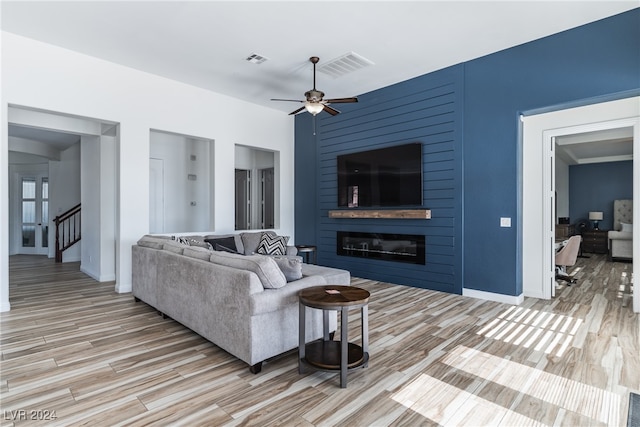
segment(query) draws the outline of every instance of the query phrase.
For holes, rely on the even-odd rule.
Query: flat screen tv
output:
[[[422,144],[418,142],[341,155],[337,156],[338,186],[338,206],[351,208],[366,207],[398,207],[421,206],[423,202],[422,153]]]

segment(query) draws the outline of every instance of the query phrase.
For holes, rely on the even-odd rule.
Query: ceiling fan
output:
[[[313,65],[313,88],[305,93],[305,100],[277,99],[270,99],[274,101],[299,102],[304,103],[304,106],[290,113],[289,115],[294,115],[305,110],[315,116],[323,110],[334,116],[341,112],[329,106],[329,104],[336,103],[353,103],[358,102],[358,97],[329,99],[323,100],[324,92],[317,90],[315,86],[316,84],[316,65],[319,61],[318,57],[313,56],[309,60]]]

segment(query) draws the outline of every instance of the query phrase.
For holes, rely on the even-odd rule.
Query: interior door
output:
[[[243,169],[235,169],[235,229],[240,230],[251,229],[251,171]]]
[[[49,188],[48,177],[41,175],[22,175],[20,178],[20,219],[19,223],[20,231],[20,241],[19,252],[22,254],[28,254],[47,255],[49,243]]]
[[[275,222],[274,207],[275,196],[274,192],[275,188],[274,181],[274,168],[260,169],[262,185],[261,187],[262,221],[262,228],[275,228]]]

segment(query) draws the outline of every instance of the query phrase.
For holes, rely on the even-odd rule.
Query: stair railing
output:
[[[62,262],[64,251],[78,242],[81,238],[81,204],[79,204],[53,219],[56,229],[55,240],[55,262],[59,263]]]

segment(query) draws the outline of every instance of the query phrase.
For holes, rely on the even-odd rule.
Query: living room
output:
[[[96,253],[114,260],[107,263],[115,278],[115,291],[121,295],[131,291],[131,247],[148,231],[151,214],[149,203],[150,183],[147,165],[151,156],[150,135],[155,131],[211,140],[215,149],[211,171],[214,184],[211,232],[236,231],[233,184],[235,151],[238,146],[255,147],[279,154],[278,209],[277,234],[292,236],[295,243],[317,245],[319,263],[349,270],[355,277],[507,303],[517,304],[525,300],[523,243],[524,215],[522,182],[526,161],[521,160],[520,115],[636,97],[640,88],[638,80],[638,7],[628,3],[618,12],[605,14],[598,21],[486,55],[468,59],[388,85],[357,94],[360,102],[340,107],[341,115],[298,115],[294,120],[277,107],[270,108],[78,52],[3,28],[2,121],[2,153],[8,152],[8,123],[24,123],[18,115],[32,112],[101,121],[116,126],[118,140],[113,152],[116,189],[112,199],[102,199],[92,209],[114,208],[113,240],[107,242],[109,254],[97,249],[100,241],[83,243],[86,256],[80,263],[95,262]],[[329,212],[337,209],[336,156],[382,145],[394,145],[422,140],[425,159],[424,207],[432,211],[429,220],[350,220],[329,218]],[[336,233],[349,228],[360,233],[380,229],[426,236],[426,265],[401,266],[343,257],[336,252]],[[10,312],[8,248],[2,246],[0,257],[2,275],[0,279],[1,310]],[[0,239],[8,241],[8,186],[3,181]],[[311,52],[300,60],[302,90],[294,89],[294,98],[308,88],[310,76],[307,57],[319,52]],[[7,177],[9,168],[5,155],[0,160],[0,173]],[[291,89],[283,81],[277,89]],[[322,87],[331,80],[322,77]],[[511,226],[500,226],[502,218]]]

